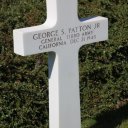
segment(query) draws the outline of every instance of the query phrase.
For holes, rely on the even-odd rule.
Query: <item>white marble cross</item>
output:
[[[80,107],[79,81],[78,57],[78,54],[80,47],[86,44],[94,43],[95,42],[107,40],[108,36],[108,19],[100,16],[86,19],[79,20],[77,10],[77,0],[47,0],[47,18],[46,22],[42,25],[37,26],[14,30],[14,52],[18,54],[23,56],[35,54],[40,53],[49,52],[49,67],[48,65],[49,71],[49,122],[50,128],[81,128]]]

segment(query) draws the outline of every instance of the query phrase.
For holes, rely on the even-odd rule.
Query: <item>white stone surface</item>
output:
[[[47,0],[47,18],[46,22],[42,25],[37,26],[14,30],[13,34],[14,38],[14,51],[15,53],[23,56],[35,54],[40,53],[49,52],[49,113],[49,122],[50,128],[81,128],[80,110],[80,106],[79,83],[79,79],[78,58],[78,54],[80,47],[86,44],[95,43],[93,42],[103,41],[108,39],[108,19],[100,16],[86,19],[79,20],[77,10],[77,0]]]

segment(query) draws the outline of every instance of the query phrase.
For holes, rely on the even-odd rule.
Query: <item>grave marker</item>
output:
[[[40,53],[49,52],[48,69],[49,67],[49,122],[50,128],[81,128],[80,109],[80,104],[79,83],[79,79],[78,58],[78,54],[80,47],[86,44],[95,43],[93,42],[103,41],[108,39],[108,19],[100,16],[86,19],[79,20],[77,10],[77,0],[47,0],[47,18],[46,22],[42,25],[20,29],[16,29],[13,33],[14,37],[14,52],[18,54],[23,56],[35,54]]]

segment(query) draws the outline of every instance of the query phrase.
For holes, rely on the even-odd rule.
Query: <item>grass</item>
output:
[[[119,127],[116,128],[128,128],[128,120],[124,120],[126,121],[123,121]]]
[[[99,114],[93,119],[85,119],[82,123],[82,128],[128,128],[128,104],[127,104],[122,107],[118,109],[105,112],[103,112]]]
[[[82,122],[82,128],[96,128],[95,126],[97,124],[97,121],[95,119],[86,119],[85,121]],[[122,121],[123,122],[115,127],[111,127],[111,124],[110,124],[110,127],[108,127],[108,128],[128,128],[128,119],[124,121]],[[103,126],[102,128],[104,128]],[[107,125],[106,128],[107,128]],[[98,127],[97,127],[98,128]]]

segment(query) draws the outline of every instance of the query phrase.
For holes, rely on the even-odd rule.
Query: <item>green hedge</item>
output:
[[[11,0],[2,0],[0,3],[0,93],[0,127],[3,128],[42,128],[48,127],[48,81],[47,77],[48,72],[47,61],[47,54],[43,54],[35,55],[27,57],[22,57],[14,54],[13,50],[12,29],[19,28],[42,24],[46,18],[46,6],[44,0],[36,0],[31,1],[23,0],[22,1],[18,0],[17,1]],[[94,117],[101,112],[116,108],[118,102],[128,98],[128,4],[128,0],[79,0],[79,17],[82,18],[84,17],[101,15],[109,18],[109,40],[104,42],[100,42],[82,47],[79,52],[80,74],[80,87],[81,101],[82,121],[86,118]]]
[[[48,93],[47,88],[46,86],[42,87],[35,86],[31,84],[20,83],[14,84],[5,83],[0,85],[0,89],[1,93],[0,98],[0,127],[3,128],[20,128],[18,127],[25,128],[29,128],[33,127],[33,128],[37,127],[41,127],[43,128],[47,126],[48,124]]]

